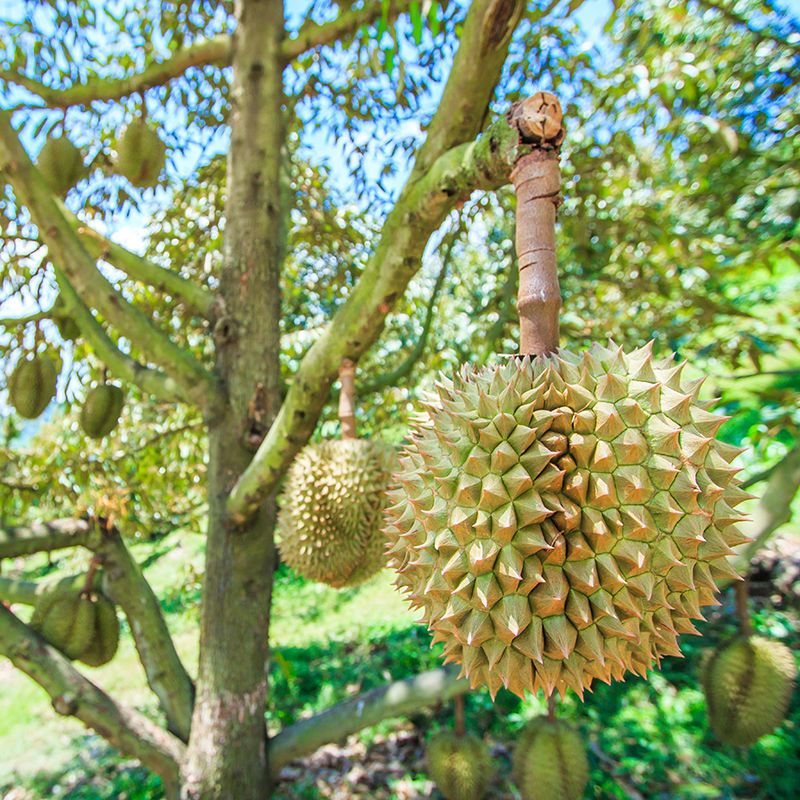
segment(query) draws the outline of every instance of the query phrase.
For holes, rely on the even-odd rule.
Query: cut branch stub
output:
[[[345,359],[340,363],[339,374],[341,385],[338,413],[341,425],[341,434],[343,439],[357,439],[356,431],[355,410],[355,363],[349,359]]]
[[[556,351],[559,343],[559,317],[561,298],[557,272],[555,244],[555,220],[560,198],[559,146],[564,136],[560,103],[554,95],[542,92],[518,104],[511,112],[511,119],[518,127],[521,137],[531,143],[532,151],[518,159],[511,176],[516,192],[516,246],[519,272],[518,309],[520,320],[520,355],[543,355]]]

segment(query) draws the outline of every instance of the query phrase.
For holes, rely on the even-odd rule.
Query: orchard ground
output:
[[[723,606],[710,615],[702,638],[683,637],[684,659],[668,658],[647,682],[637,678],[609,686],[599,684],[584,704],[569,696],[559,711],[579,726],[589,749],[592,775],[586,798],[747,798],[795,800],[800,769],[800,691],[796,693],[785,725],[745,752],[719,744],[710,732],[697,676],[704,651],[735,630],[731,591],[727,591]],[[429,637],[392,586],[388,570],[358,588],[340,591],[307,582],[282,565],[276,580],[273,614],[273,690],[267,718],[271,731],[388,680],[406,677],[439,664],[439,649],[429,650]],[[7,664],[0,665],[0,797],[10,800],[58,797],[73,800],[154,800],[161,797],[160,782],[132,761],[115,755],[99,737],[87,733],[79,722],[57,716],[41,688]],[[367,798],[440,798],[425,774],[423,741],[440,727],[452,725],[452,706],[448,704],[422,711],[410,720],[390,720],[284,769],[287,780],[276,796],[288,800]],[[132,550],[159,597],[179,652],[194,673],[204,537],[177,531],[159,540],[134,544]],[[544,711],[541,699],[519,700],[503,690],[493,705],[485,691],[473,692],[467,698],[467,724],[491,745],[497,770],[490,798],[518,798],[509,779],[511,754],[516,735],[527,719]],[[116,698],[158,716],[126,627],[116,659],[104,667],[85,672]],[[800,654],[797,610],[761,606],[755,616],[758,631],[782,639]],[[87,556],[76,553],[48,563],[45,556],[27,560],[25,578],[37,579],[84,570]]]

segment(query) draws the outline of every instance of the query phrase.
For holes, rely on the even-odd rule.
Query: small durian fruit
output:
[[[780,642],[752,635],[737,637],[716,649],[705,664],[703,671],[703,685],[712,729],[721,742],[738,746],[750,746],[762,736],[778,727],[784,719],[791,696],[796,675],[796,666],[792,651]]]
[[[89,596],[73,586],[66,584],[59,584],[49,591],[43,593],[37,600],[31,620],[31,626],[69,659],[78,659],[91,645],[95,632],[95,605]]]
[[[433,736],[429,741],[426,748],[426,756],[428,771],[430,777],[446,800],[480,800],[485,794],[490,782],[492,771],[492,763],[488,749],[482,740],[475,736],[468,734],[460,735],[456,732],[442,731]]]
[[[78,660],[92,667],[98,667],[111,661],[117,650],[119,639],[119,622],[114,604],[103,595],[95,592],[91,597],[94,605],[94,633],[90,644],[80,655]]]
[[[38,169],[51,191],[58,196],[62,197],[84,177],[87,171],[80,150],[65,136],[48,139],[40,152],[37,162]]]
[[[66,341],[75,341],[80,335],[80,329],[70,314],[61,295],[58,295],[53,305],[51,312],[52,318],[56,325],[62,339]]]
[[[87,395],[80,413],[80,424],[82,429],[90,438],[99,439],[107,435],[115,428],[118,423],[124,402],[124,393],[121,387],[113,384],[103,383],[92,388]]]
[[[8,381],[8,387],[10,402],[20,416],[29,419],[33,419],[39,416],[46,408],[55,395],[58,374],[55,362],[49,355],[33,355],[21,359],[16,366]]]
[[[679,654],[678,635],[697,633],[692,620],[702,619],[701,606],[716,605],[716,580],[737,577],[728,558],[746,538],[736,525],[745,518],[735,507],[751,496],[739,487],[732,461],[741,451],[714,438],[725,419],[698,397],[700,383],[682,378],[683,364],[652,357],[651,344],[629,353],[614,345],[595,345],[580,355],[562,349],[553,355],[520,358],[480,369],[467,364],[451,378],[443,377],[401,456],[386,514],[389,564],[398,574],[396,583],[444,648],[445,660],[460,663],[472,687],[487,686],[493,696],[503,686],[520,696],[542,689],[546,695],[571,689],[581,696],[594,680],[621,680],[629,671],[643,676],[665,656]]]
[[[159,176],[164,166],[166,157],[166,146],[155,131],[142,119],[136,119],[129,123],[118,140],[116,164],[118,171],[134,185],[141,188],[151,188],[157,185]]]
[[[589,778],[589,766],[584,746],[580,736],[576,730],[562,720],[539,717],[531,721],[523,731],[514,751],[513,762],[514,780],[523,800],[578,800],[582,797]]]
[[[296,571],[308,578],[338,588],[357,585],[378,572],[384,565],[384,540],[381,528],[386,492],[394,463],[394,450],[381,442],[358,439],[342,439],[309,445],[299,453],[288,472],[283,491],[277,529],[281,558]]]

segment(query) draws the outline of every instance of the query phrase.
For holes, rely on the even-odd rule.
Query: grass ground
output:
[[[582,728],[591,753],[592,779],[587,798],[748,798],[794,800],[798,795],[797,776],[800,765],[800,703],[796,696],[788,723],[746,752],[722,746],[710,734],[696,674],[702,650],[734,630],[727,605],[704,626],[706,637],[684,641],[685,659],[670,659],[649,679],[599,687],[583,705],[568,697],[560,711]],[[272,698],[266,715],[273,730],[362,690],[437,665],[438,653],[429,649],[427,632],[415,623],[385,572],[363,586],[339,592],[307,582],[281,567],[276,580],[273,616]],[[0,664],[0,798],[15,800],[55,797],[71,800],[154,800],[161,796],[158,782],[132,762],[120,759],[74,721],[57,716],[40,689],[6,664]],[[423,742],[430,731],[452,724],[450,708],[426,710],[408,722],[388,721],[285,771],[278,795],[281,800],[415,798],[437,797],[424,773]],[[194,671],[203,538],[176,533],[159,541],[132,545],[134,552],[160,599],[177,645],[190,670]],[[540,700],[521,701],[502,691],[493,705],[484,691],[470,694],[467,705],[469,724],[491,744],[498,768],[491,798],[515,798],[514,790],[506,779],[514,737],[527,719],[543,710]],[[126,630],[118,655],[109,665],[86,673],[115,697],[158,715]],[[756,615],[760,630],[799,647],[795,615],[765,608]],[[26,577],[75,572],[85,567],[85,558],[73,555],[52,564],[28,559]]]

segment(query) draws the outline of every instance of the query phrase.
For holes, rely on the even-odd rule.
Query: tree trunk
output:
[[[272,793],[264,715],[267,696],[268,627],[274,563],[275,499],[271,496],[252,517],[235,527],[225,515],[227,494],[252,457],[253,451],[274,418],[280,401],[279,364],[280,271],[285,247],[280,199],[280,156],[283,137],[281,40],[283,33],[282,0],[238,0],[236,7],[237,26],[233,42],[233,72],[230,147],[227,184],[225,263],[220,285],[221,309],[215,332],[217,368],[227,390],[227,407],[209,422],[209,524],[201,628],[199,677],[187,757],[182,772],[182,797],[194,800],[262,800]]]

